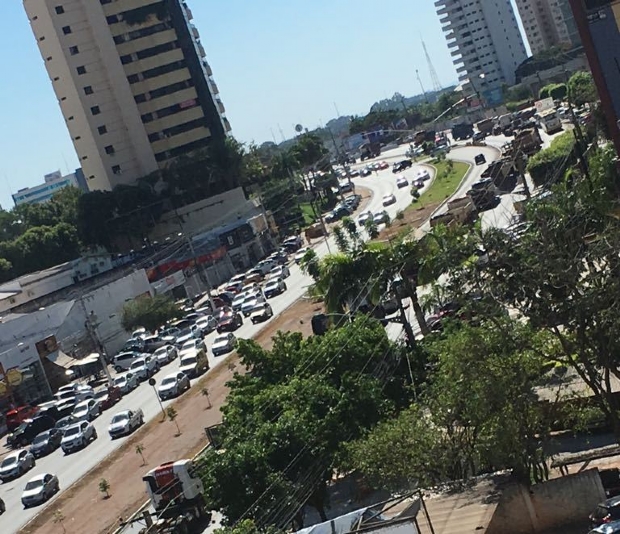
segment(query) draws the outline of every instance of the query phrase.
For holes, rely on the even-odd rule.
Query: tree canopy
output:
[[[136,299],[125,304],[122,311],[121,324],[125,331],[130,332],[138,328],[143,327],[150,332],[154,332],[168,321],[182,315],[181,311],[175,303],[168,297],[164,295],[157,295],[149,299],[148,297]]]

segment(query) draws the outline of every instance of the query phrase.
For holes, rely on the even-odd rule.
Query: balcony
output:
[[[209,63],[205,60],[203,60],[203,65],[208,78],[209,77],[213,76],[213,73],[212,68],[211,68]]]
[[[198,29],[192,24],[191,26],[190,24],[191,33],[195,40],[196,39],[200,39],[200,35]]]
[[[206,57],[206,52],[202,44],[200,43],[199,42],[197,46],[199,54],[202,58]]]
[[[226,112],[225,107],[223,103],[220,99],[216,99],[216,102],[219,113],[222,114]]]

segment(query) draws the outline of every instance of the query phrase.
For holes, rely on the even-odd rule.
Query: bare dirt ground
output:
[[[138,431],[118,450],[114,452],[33,519],[33,521],[20,530],[20,534],[46,534],[63,532],[63,525],[67,534],[100,533],[111,533],[118,527],[120,518],[128,518],[147,498],[142,475],[151,468],[171,459],[191,457],[207,444],[204,428],[221,421],[220,408],[225,401],[228,391],[226,384],[234,372],[242,371],[236,354],[232,354],[218,368],[211,372],[174,404],[178,414],[177,420],[182,433],[178,437],[175,424],[160,417],[151,421]],[[322,309],[322,305],[302,298],[295,303],[268,325],[255,339],[262,346],[269,349],[272,345],[272,338],[278,330],[301,332],[305,337],[311,334],[311,316]],[[104,499],[99,489],[99,482],[104,477],[110,484],[110,498]],[[65,518],[62,524],[53,524],[54,513],[59,510]],[[145,465],[136,450],[137,444],[142,444],[144,448]],[[209,400],[201,392],[205,387],[209,392]]]

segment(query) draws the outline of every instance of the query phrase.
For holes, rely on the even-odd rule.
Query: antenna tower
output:
[[[441,91],[442,87],[440,82],[438,76],[428,52],[424,41],[422,39],[422,44],[424,52],[427,62],[431,78],[432,86],[434,92]]]

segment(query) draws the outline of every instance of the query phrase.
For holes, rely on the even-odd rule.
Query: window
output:
[[[151,122],[154,118],[152,113],[148,113],[141,116],[142,122],[145,123]]]
[[[94,93],[92,86],[85,86],[83,89],[85,94],[88,95],[90,95]]]
[[[138,74],[133,74],[127,77],[127,78],[130,84],[132,84],[136,83],[140,81]]]
[[[64,35],[67,35],[72,33],[71,27],[70,26],[66,26],[62,28],[62,30]]]
[[[111,155],[115,153],[115,149],[114,149],[113,145],[109,145],[105,147],[105,150],[106,154]]]
[[[91,113],[93,116],[97,115],[101,113],[99,106],[94,106],[90,108]]]
[[[125,36],[123,35],[116,35],[118,36],[114,36],[113,39],[116,45],[123,43],[124,41],[125,43]]]
[[[85,66],[78,66],[76,69],[78,75],[82,75],[86,73],[86,69]]]
[[[82,156],[81,159],[84,160],[88,159],[88,156]]]
[[[142,103],[146,101],[146,95],[144,94],[139,94],[134,97],[135,102],[139,104],[140,103]]]
[[[136,53],[138,59],[143,59],[157,55],[174,49],[178,46],[176,41],[173,41],[142,50]]]
[[[79,53],[79,49],[78,46],[71,46],[69,49],[71,55],[76,55]]]
[[[104,5],[108,4],[112,2],[112,0],[100,0],[100,4],[103,5]]]
[[[69,116],[67,119],[67,121],[71,121],[74,120],[74,116]]]
[[[114,174],[118,175],[122,173],[120,165],[113,165],[111,169]]]
[[[52,56],[48,56],[46,59],[46,61],[50,61],[52,60]]]
[[[82,139],[81,138],[81,136],[77,136],[73,139],[78,140]]]
[[[63,7],[61,6],[56,6],[55,9],[56,14],[63,14],[65,12]]]
[[[39,39],[39,41],[43,41],[45,40],[45,36],[41,36]]]
[[[133,60],[131,54],[129,54],[127,55],[121,56],[121,63],[124,65],[133,62]]]
[[[89,178],[91,180],[95,178],[95,176],[94,175],[90,175]]]
[[[60,97],[62,98],[59,100],[64,101],[66,100],[66,97]]]
[[[106,20],[109,25],[120,22],[119,21],[119,17],[116,15],[106,16]]]
[[[144,79],[152,78],[166,74],[186,67],[185,60],[180,60],[175,62],[157,67],[143,72],[142,74]]]
[[[59,79],[59,77],[55,77],[54,76],[53,81],[58,81]]]
[[[99,135],[102,135],[107,133],[107,129],[105,125],[103,125],[98,127],[98,131]]]

